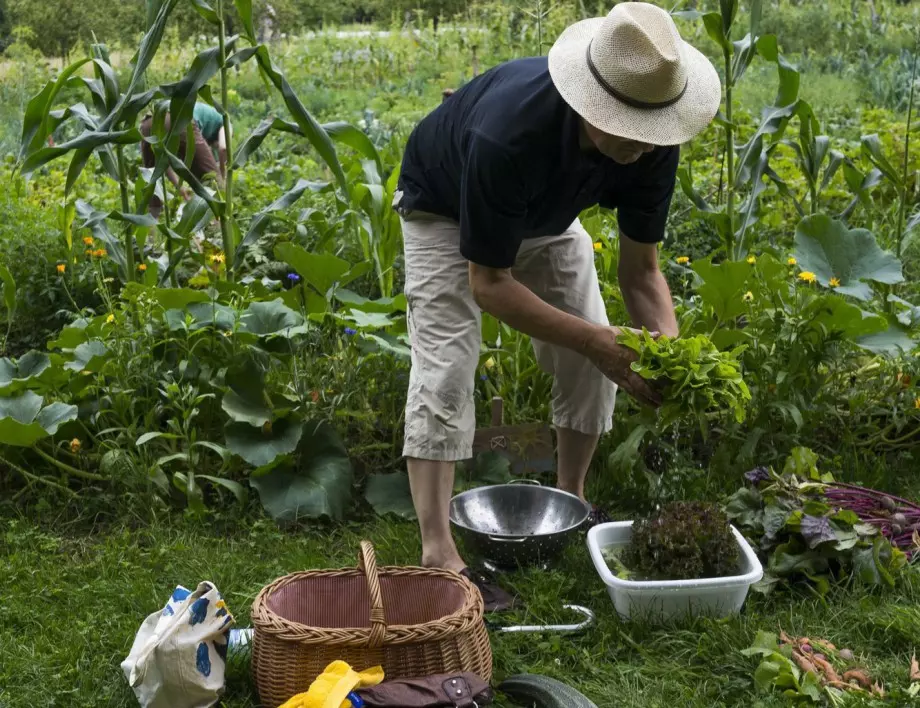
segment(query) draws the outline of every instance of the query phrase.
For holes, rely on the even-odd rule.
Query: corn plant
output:
[[[762,1],[751,1],[749,31],[742,39],[733,41],[739,4],[736,0],[720,0],[720,11],[703,13],[696,11],[678,12],[675,16],[690,19],[701,19],[708,35],[721,48],[723,57],[724,113],[717,114],[716,121],[723,133],[724,175],[724,201],[716,206],[711,205],[694,188],[690,172],[683,167],[678,174],[682,189],[697,209],[714,225],[721,237],[727,257],[740,258],[748,251],[747,234],[749,227],[757,222],[759,198],[765,188],[762,180],[767,173],[773,143],[781,137],[789,120],[799,109],[798,95],[800,74],[780,53],[775,35],[759,35]],[[764,109],[758,129],[745,144],[736,147],[737,127],[733,121],[734,107],[733,90],[757,54],[778,67],[778,92],[773,105]],[[744,188],[748,188],[746,199],[739,203]]]
[[[147,0],[148,28],[133,59],[129,82],[122,87],[103,47],[95,46],[91,55],[67,67],[29,102],[24,117],[20,156],[22,173],[27,176],[51,161],[67,156],[71,159],[64,191],[66,200],[89,161],[95,154],[108,177],[119,187],[120,209],[104,212],[78,200],[75,210],[118,266],[125,282],[137,278],[135,255],[138,237],[153,232],[165,239],[168,257],[159,276],[160,283],[171,276],[179,262],[193,251],[189,236],[213,217],[219,221],[228,278],[234,279],[239,255],[264,229],[278,202],[255,215],[244,238],[234,200],[234,175],[273,129],[305,137],[331,172],[336,186],[347,200],[351,191],[332,141],[335,137],[368,154],[373,149],[365,135],[348,125],[327,132],[308,112],[270,56],[267,47],[257,42],[253,24],[251,0],[234,0],[247,46],[240,49],[241,36],[228,36],[225,18],[228,9],[226,0],[217,0],[215,8],[206,0],[190,0],[195,11],[216,30],[217,44],[196,56],[184,77],[177,82],[145,89],[145,75],[158,50],[169,18],[181,0]],[[230,70],[254,60],[266,85],[278,92],[293,122],[274,119],[264,121],[234,150],[228,101]],[[192,121],[194,106],[201,99],[222,113],[227,143],[227,175],[223,189],[203,183],[190,170],[194,146]],[[147,212],[154,194],[165,196],[165,174],[171,168],[195,193],[178,223],[172,223],[168,207],[159,222]],[[141,144],[144,139],[155,154],[155,167],[132,174],[124,147]],[[62,110],[54,107],[61,90],[82,83],[90,91],[93,111],[80,102]],[[84,130],[77,137],[58,146],[45,146],[50,135],[67,121],[79,122]],[[151,136],[143,138],[136,124],[143,111],[153,114]],[[279,202],[288,207],[307,190],[299,183]],[[92,64],[94,79],[82,78],[78,74],[86,64]],[[186,136],[186,155],[178,155],[181,137]],[[215,77],[220,87],[215,96],[209,84]],[[120,238],[112,234],[112,224],[121,230]],[[166,113],[171,119],[166,129]]]

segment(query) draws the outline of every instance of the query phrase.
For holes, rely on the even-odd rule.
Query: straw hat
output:
[[[606,133],[655,145],[676,145],[686,142],[707,127],[717,113],[721,100],[721,83],[715,68],[703,54],[682,40],[670,14],[655,5],[641,2],[625,2],[615,6],[606,17],[585,20],[567,27],[549,52],[549,70],[555,85],[565,101],[590,124]]]

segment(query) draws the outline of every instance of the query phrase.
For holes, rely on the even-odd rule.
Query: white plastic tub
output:
[[[742,551],[742,575],[694,580],[638,581],[620,579],[611,572],[602,554],[602,549],[610,545],[626,544],[631,536],[632,521],[601,524],[589,530],[587,541],[590,554],[596,569],[607,588],[616,610],[622,618],[641,617],[656,621],[665,621],[690,615],[723,617],[740,611],[750,587],[763,577],[763,568],[755,553],[739,531],[732,526],[733,533]]]

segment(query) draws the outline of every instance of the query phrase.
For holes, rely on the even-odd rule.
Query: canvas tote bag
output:
[[[201,582],[193,593],[179,585],[172,594],[164,609],[148,616],[138,632],[128,657],[122,662],[121,667],[142,708],[209,708],[217,702],[224,688],[228,632],[234,620],[216,587],[211,582]]]

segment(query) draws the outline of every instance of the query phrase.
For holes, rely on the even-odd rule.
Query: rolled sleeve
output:
[[[478,265],[501,269],[513,267],[525,230],[524,223],[527,211],[524,187],[515,161],[502,146],[478,134],[473,134],[470,138],[462,173],[459,218],[461,236],[460,251],[464,258]]]
[[[620,231],[632,240],[642,243],[658,243],[664,239],[667,220],[675,187],[679,155],[679,147],[668,147],[648,156],[648,164],[642,166],[642,173],[627,189],[620,191],[607,202],[601,205],[616,208]]]

